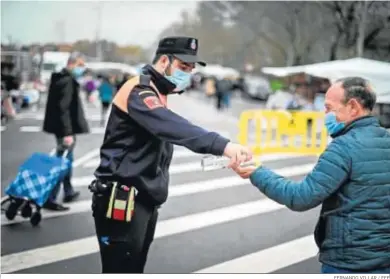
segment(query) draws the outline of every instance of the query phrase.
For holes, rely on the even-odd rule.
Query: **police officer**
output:
[[[101,161],[95,172],[95,179],[89,187],[93,194],[92,209],[100,251],[103,273],[143,273],[149,248],[153,240],[158,216],[158,207],[166,201],[168,193],[169,174],[168,172],[173,153],[173,144],[183,146],[197,153],[219,155],[223,155],[230,158],[230,168],[251,159],[250,149],[234,143],[214,132],[210,132],[192,124],[166,107],[168,94],[182,93],[190,84],[192,71],[197,63],[204,66],[207,65],[197,58],[198,39],[188,37],[169,37],[161,40],[152,65],[147,65],[142,68],[142,74],[126,82],[115,96],[106,129],[103,144],[100,151]]]

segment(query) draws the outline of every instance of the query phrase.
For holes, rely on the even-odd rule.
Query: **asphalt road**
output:
[[[230,273],[234,272],[247,273],[319,273],[320,267],[316,257],[317,251],[312,234],[318,214],[318,208],[302,213],[293,212],[267,199],[248,181],[242,180],[229,170],[221,170],[206,172],[200,171],[200,160],[202,156],[178,146],[175,151],[171,169],[171,179],[170,194],[168,201],[161,209],[155,240],[152,245],[146,268],[146,273],[181,273],[204,272]],[[87,114],[94,132],[77,138],[73,185],[83,193],[79,200],[71,204],[71,211],[61,214],[44,212],[43,219],[39,227],[33,228],[28,221],[20,218],[10,223],[1,215],[1,257],[3,273],[23,273],[88,274],[100,272],[100,264],[90,207],[90,194],[87,187],[98,161],[98,149],[103,137],[102,130],[98,127],[99,109],[90,105]],[[35,151],[50,152],[55,142],[52,137],[41,132],[43,110],[36,112],[24,112],[18,119],[11,122],[1,134],[1,167],[2,197],[6,187],[14,178],[21,163]],[[232,109],[223,113],[218,113],[210,103],[202,98],[194,97],[194,92],[188,95],[174,96],[169,101],[169,106],[195,123],[233,138],[237,131],[237,118],[242,110],[247,109],[260,108],[263,104],[251,101],[232,101]],[[263,163],[277,172],[296,180],[301,179],[310,169],[317,159],[310,157],[264,156]]]

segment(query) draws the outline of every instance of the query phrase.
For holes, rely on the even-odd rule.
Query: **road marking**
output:
[[[171,165],[170,170],[169,168],[169,173],[172,174],[184,173],[196,171],[200,171],[201,170],[200,161],[199,159],[199,162],[194,162],[181,164],[177,164]],[[83,165],[83,167],[88,168],[95,168],[97,167],[100,160],[94,160],[92,161],[87,163]]]
[[[81,165],[83,165],[83,167],[97,167],[99,162],[100,162],[100,158],[93,158],[100,155],[100,148],[96,148],[85,154],[73,162],[73,167],[77,167]],[[176,147],[174,148],[178,151],[174,151],[180,153],[188,152],[189,150],[186,151],[185,148],[180,147]],[[78,179],[82,180],[80,181],[85,181],[85,177],[82,177]],[[88,180],[94,179],[93,178],[93,176],[88,176]],[[94,164],[90,163],[94,161]],[[191,152],[195,155],[196,153]],[[76,180],[79,178],[75,178]]]
[[[247,185],[250,186],[250,181],[246,179],[242,179],[236,175],[223,178],[217,178],[217,179],[173,185],[169,187],[169,198],[189,195],[221,189]],[[90,211],[91,209],[91,204],[90,200],[73,202],[69,210],[64,212],[55,212],[43,210],[43,214],[42,215],[43,219],[47,219],[55,217]],[[274,172],[282,176],[289,177],[308,174],[313,168],[315,164],[307,164],[305,165],[295,166],[276,169]],[[10,221],[3,215],[1,217],[1,226],[5,226],[11,224],[27,222],[30,220],[24,219],[17,215],[14,220]],[[80,184],[76,185],[74,180],[73,182],[74,187],[86,187],[92,181],[93,177],[83,177],[84,181],[80,180]]]
[[[31,113],[20,113],[15,116],[15,120],[29,119],[40,120],[44,120],[44,116],[43,114]]]
[[[196,153],[190,150],[186,149],[182,149],[180,150],[175,150],[173,154],[173,158],[176,159],[180,158],[184,158],[199,157],[203,155],[203,154]]]
[[[197,171],[201,170],[201,164],[200,159],[199,162],[192,162],[188,163],[174,164],[170,166],[170,174],[174,174],[191,171]],[[257,158],[262,162],[269,162],[273,161],[291,159],[304,157],[308,155],[294,154],[267,154],[263,155],[254,157]],[[198,157],[199,159],[206,155],[204,154],[199,154],[191,151],[191,150],[182,149],[175,151],[174,150],[173,159],[184,158]],[[96,159],[90,160],[83,165],[84,168],[96,168],[100,162],[100,158],[94,158]]]
[[[27,112],[25,113],[21,113],[16,115],[15,118],[17,120],[22,120],[26,119],[39,120],[41,121],[44,120],[44,114],[41,113]],[[85,115],[87,116],[87,120],[90,121],[100,121],[101,119],[101,115],[99,114],[89,114],[88,111],[85,111]]]
[[[155,239],[173,235],[191,231],[232,221],[253,216],[267,213],[279,210],[285,207],[268,199],[261,200],[222,208],[180,217],[163,221],[159,221],[156,230]],[[29,250],[22,252],[6,255],[1,257],[2,269],[2,273],[9,273],[69,259],[95,253],[99,251],[96,236],[92,236],[80,239],[43,247]]]
[[[199,160],[198,162],[180,163],[171,165],[169,171],[170,175],[180,174],[184,173],[193,172],[202,172],[201,161]],[[305,157],[309,158],[309,156],[298,154],[270,154],[266,155],[260,156],[260,160],[262,163],[275,161]],[[72,185],[75,187],[82,187],[88,185],[94,178],[93,174],[88,176],[78,177],[72,179]],[[88,162],[82,166],[86,168],[96,168],[98,162],[94,161]],[[257,157],[254,158],[257,160]],[[199,158],[200,160],[200,155]]]
[[[219,117],[225,122],[227,122],[235,127],[237,127],[239,122],[239,119],[229,114],[223,113],[218,113],[218,111],[214,108],[210,107],[209,105],[205,105],[205,103],[200,99],[196,97],[189,95],[191,96],[185,96],[190,99],[189,101],[194,103],[194,101],[198,105],[202,106],[202,114],[206,113],[212,117],[212,118]],[[200,118],[196,118],[200,121],[203,120]],[[194,115],[194,117],[198,116],[200,115]]]
[[[199,157],[202,155],[191,151],[192,150],[184,149],[178,149],[180,150],[175,150],[173,156],[174,159],[182,158]],[[100,161],[100,158],[95,158],[91,160],[90,160],[83,165],[84,168],[95,168],[99,165]],[[199,163],[200,165],[200,162]]]
[[[91,200],[84,200],[80,201],[72,202],[70,209],[71,210],[60,212],[52,211],[44,209],[41,210],[42,215],[42,219],[49,219],[62,216],[75,214],[80,213],[87,212],[91,210]],[[22,218],[21,216],[17,215],[14,220],[10,220],[6,219],[5,215],[3,213],[1,216],[1,226],[5,226],[13,224],[29,222],[29,219]],[[2,202],[7,197],[6,196],[2,198]]]
[[[42,132],[42,127],[40,126],[24,126],[20,127],[20,132]],[[91,134],[104,134],[105,132],[105,128],[103,127],[92,127],[90,131]]]
[[[40,126],[22,126],[21,128],[20,126],[20,131],[23,132],[42,132],[42,127]]]
[[[92,114],[94,115],[90,115],[86,118],[90,121],[101,121],[102,117],[100,114]]]
[[[1,131],[2,132],[6,130],[6,126],[0,126],[1,128],[0,127]]]
[[[104,134],[105,132],[105,127],[93,127],[90,132],[92,133],[90,134]]]
[[[201,182],[188,183],[171,187],[170,186],[169,193],[169,197],[175,197],[188,195],[211,191],[215,190],[222,189],[230,188],[239,186],[250,185],[250,181],[237,176],[230,176],[230,177],[208,180]],[[306,164],[306,165],[287,167],[274,170],[276,174],[286,177],[291,177],[300,175],[304,175],[310,172],[313,168],[315,164]]]
[[[194,272],[197,273],[241,273],[270,273],[316,256],[318,252],[318,249],[315,243],[313,235],[309,235],[263,250],[225,262]]]
[[[72,178],[72,183],[73,187],[77,188],[86,187],[96,178],[94,175],[87,175],[89,176],[76,177]]]
[[[86,153],[77,159],[73,161],[72,165],[73,167],[77,167],[81,165],[95,157],[99,155],[100,153],[100,148],[97,148],[92,150],[87,153]]]

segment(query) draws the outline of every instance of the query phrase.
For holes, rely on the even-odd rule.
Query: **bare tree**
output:
[[[317,2],[258,2],[232,1],[226,2],[219,1],[215,2],[209,2],[209,7],[219,11],[219,16],[227,20],[235,22],[240,28],[250,30],[251,36],[246,40],[251,43],[260,39],[268,43],[268,47],[275,48],[285,57],[286,65],[300,64],[308,60],[308,56],[313,46],[324,34],[330,24],[321,14],[322,5]]]
[[[198,4],[196,13],[192,15],[183,13],[182,20],[175,23],[161,34],[197,36],[200,40],[200,54],[211,63],[220,63],[238,68],[249,62],[256,67],[267,65],[289,66],[360,56],[390,60],[390,2],[381,1],[353,2],[339,1],[287,2],[271,1],[267,2],[245,1],[203,1]]]
[[[366,1],[366,3],[355,1],[348,2],[346,1],[329,1],[322,3],[329,15],[333,17],[334,27],[335,25],[333,45],[331,49],[330,60],[338,59],[339,56],[344,57],[362,56],[365,49],[370,50],[379,51],[390,47],[390,36],[382,35],[389,32],[390,16],[390,2],[386,1]],[[359,48],[355,47],[360,44]]]

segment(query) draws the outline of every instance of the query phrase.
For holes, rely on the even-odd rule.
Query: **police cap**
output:
[[[160,40],[156,53],[157,54],[170,54],[182,61],[186,63],[197,63],[202,66],[206,66],[206,63],[200,60],[197,55],[198,49],[198,41],[196,38],[188,37],[167,37]]]

